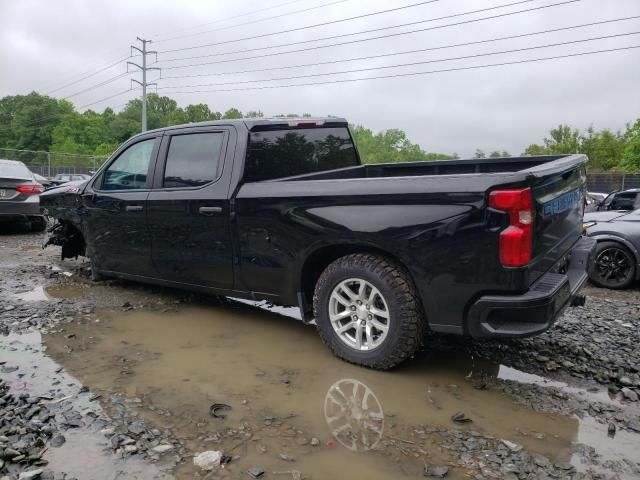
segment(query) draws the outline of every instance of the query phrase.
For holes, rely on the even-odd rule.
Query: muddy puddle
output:
[[[259,466],[278,478],[292,478],[287,472],[298,471],[314,478],[415,478],[421,475],[424,459],[431,463],[450,464],[449,478],[466,478],[467,470],[455,465],[440,436],[423,434],[434,426],[486,433],[519,444],[558,463],[571,461],[576,441],[598,447],[605,443],[612,455],[634,454],[632,436],[607,437],[606,426],[585,420],[531,411],[496,389],[477,389],[469,378],[503,378],[541,385],[546,380],[491,363],[475,361],[463,351],[446,350],[423,354],[392,372],[378,372],[356,367],[336,359],[322,343],[313,328],[278,314],[240,303],[222,306],[182,306],[167,312],[101,310],[64,326],[64,331],[45,336],[48,353],[94,392],[124,394],[138,409],[141,417],[158,428],[170,428],[191,452],[218,450],[236,457],[224,472],[236,479],[249,467]],[[229,404],[232,410],[220,410],[224,418],[213,418],[208,411],[213,403]],[[195,468],[188,462],[177,468],[177,477],[190,478]],[[461,411],[474,422],[462,425],[453,424],[450,416]],[[594,392],[595,399],[604,400],[606,392]],[[562,387],[557,381],[548,386]]]
[[[91,401],[88,394],[81,394],[81,383],[74,377],[66,372],[44,352],[40,333],[36,331],[30,333],[16,334],[0,337],[0,364],[6,367],[2,372],[2,379],[8,382],[12,395],[41,396],[43,404],[55,405],[59,410],[52,412],[58,415],[69,413],[73,408],[83,420],[77,427],[64,431],[65,442],[61,447],[44,449],[43,459],[48,462],[47,466],[57,472],[65,472],[69,478],[87,479],[94,478],[170,479],[170,475],[153,465],[134,457],[120,458],[112,454],[108,444],[108,439],[99,431],[104,425],[102,420],[105,416],[99,403]]]
[[[86,292],[87,288],[83,288],[79,285],[53,285],[48,287],[38,286],[32,289],[17,292],[14,296],[18,299],[27,302],[38,302],[59,299],[71,299],[80,297]]]

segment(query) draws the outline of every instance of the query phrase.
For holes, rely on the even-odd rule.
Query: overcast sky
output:
[[[186,0],[178,1],[107,0],[76,1],[0,0],[0,96],[37,92],[47,93],[128,55],[137,35],[154,40],[150,48],[159,51],[157,66],[164,67],[162,76],[203,75],[198,77],[158,80],[159,93],[174,97],[180,105],[203,102],[219,112],[235,106],[243,111],[260,110],[269,115],[289,112],[338,115],[376,130],[401,128],[426,150],[471,155],[478,147],[488,152],[497,149],[519,154],[530,143],[539,142],[556,125],[564,122],[581,129],[589,127],[619,129],[640,116],[640,49],[504,66],[344,83],[241,91],[209,91],[380,76],[457,68],[640,45],[640,34],[466,59],[432,62],[436,60],[640,31],[640,18],[494,42],[329,64],[238,74],[218,75],[224,73],[333,61],[445,46],[639,15],[640,0],[587,0],[455,26],[446,25],[553,4],[563,0],[533,0],[493,10],[445,19],[441,17],[508,4],[516,0],[441,0],[428,3],[417,0],[388,1],[378,0],[263,0]],[[79,107],[126,90],[130,85],[129,75],[70,98]],[[51,93],[61,99],[126,72],[124,59],[112,68]],[[387,13],[286,33],[241,40],[248,37],[302,27],[409,5],[414,6]],[[90,107],[101,112],[107,106],[120,106],[140,92],[133,90]],[[360,69],[365,71],[266,82],[236,83],[257,80],[301,76]],[[262,56],[254,59],[180,68],[167,68],[191,64],[235,59],[245,56]],[[427,28],[431,30],[354,43],[361,39]],[[338,43],[346,44],[301,52],[275,55],[279,52]],[[412,66],[372,69],[376,67],[430,61]],[[338,39],[292,44],[340,34]],[[205,44],[210,46],[172,52],[164,51]],[[410,26],[387,28],[411,22],[421,22]],[[214,83],[229,83],[221,86],[194,86]],[[384,31],[356,33],[381,27]],[[229,53],[260,48],[250,53]]]

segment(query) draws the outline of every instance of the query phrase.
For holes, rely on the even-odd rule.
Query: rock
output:
[[[161,454],[168,452],[174,449],[173,445],[167,444],[163,444],[153,447],[152,450],[153,452]]]
[[[550,466],[550,462],[545,456],[538,454],[534,454],[533,456],[533,460],[535,464],[539,467],[543,468],[547,468]]]
[[[444,465],[425,465],[424,472],[424,476],[430,478],[443,478],[447,476],[449,471],[449,467]]]
[[[6,460],[10,460],[21,455],[22,454],[18,451],[12,448],[6,448],[3,453],[2,458]]]
[[[51,447],[57,448],[62,446],[66,441],[66,439],[63,434],[58,433],[52,437],[49,443]]]
[[[518,452],[523,449],[522,445],[517,444],[517,443],[502,439],[501,442],[508,448],[513,452]]]
[[[627,400],[634,401],[632,402],[638,401],[638,394],[634,391],[627,387],[623,387],[621,390],[622,393]]]
[[[18,480],[28,480],[32,479],[39,478],[43,471],[42,469],[37,469],[33,470],[27,471],[21,473],[18,478]]]
[[[310,442],[310,445],[313,446],[319,446],[320,444],[319,438],[313,437]]]
[[[141,422],[132,422],[128,427],[128,431],[134,435],[138,435],[142,434],[145,430],[144,424]]]
[[[631,379],[627,376],[621,376],[619,379],[619,383],[623,385],[629,386],[633,384],[632,383]]]
[[[262,469],[258,467],[253,467],[247,470],[247,472],[250,478],[254,479],[258,479],[262,477],[264,475],[265,471]]]
[[[212,471],[217,469],[220,465],[222,453],[218,451],[205,451],[194,456],[193,461],[194,465],[205,471]]]
[[[289,455],[283,453],[279,453],[279,458],[285,461],[290,462],[294,462],[295,460],[295,458]]]
[[[465,415],[464,412],[456,412],[451,418],[454,423],[460,424],[469,423],[473,421]]]

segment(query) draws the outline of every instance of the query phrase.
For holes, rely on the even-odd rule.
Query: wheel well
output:
[[[62,259],[69,258],[75,258],[78,256],[84,256],[86,252],[86,244],[81,230],[71,223],[67,221],[61,221],[51,230],[52,236],[48,242],[52,244],[62,246],[61,255]]]
[[[347,255],[358,253],[370,253],[382,256],[392,261],[405,269],[413,280],[411,273],[407,267],[396,257],[381,249],[369,245],[349,244],[343,244],[323,247],[315,251],[306,259],[301,272],[301,291],[303,298],[299,300],[304,320],[312,314],[314,289],[318,279],[327,266],[337,259]],[[417,299],[421,304],[421,298]]]

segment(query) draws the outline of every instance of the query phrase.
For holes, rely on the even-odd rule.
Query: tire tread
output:
[[[357,253],[344,256],[331,263],[321,274],[315,287],[313,301],[316,324],[320,316],[320,296],[323,291],[331,287],[328,283],[330,278],[340,272],[354,268],[362,268],[368,270],[391,288],[400,307],[400,317],[392,320],[399,323],[400,333],[392,349],[381,358],[363,361],[347,357],[337,347],[338,338],[326,332],[318,325],[318,332],[324,343],[339,357],[349,362],[380,370],[385,370],[393,368],[412,356],[422,346],[426,333],[426,323],[421,303],[418,298],[416,287],[408,272],[401,266],[384,256],[370,253]]]

